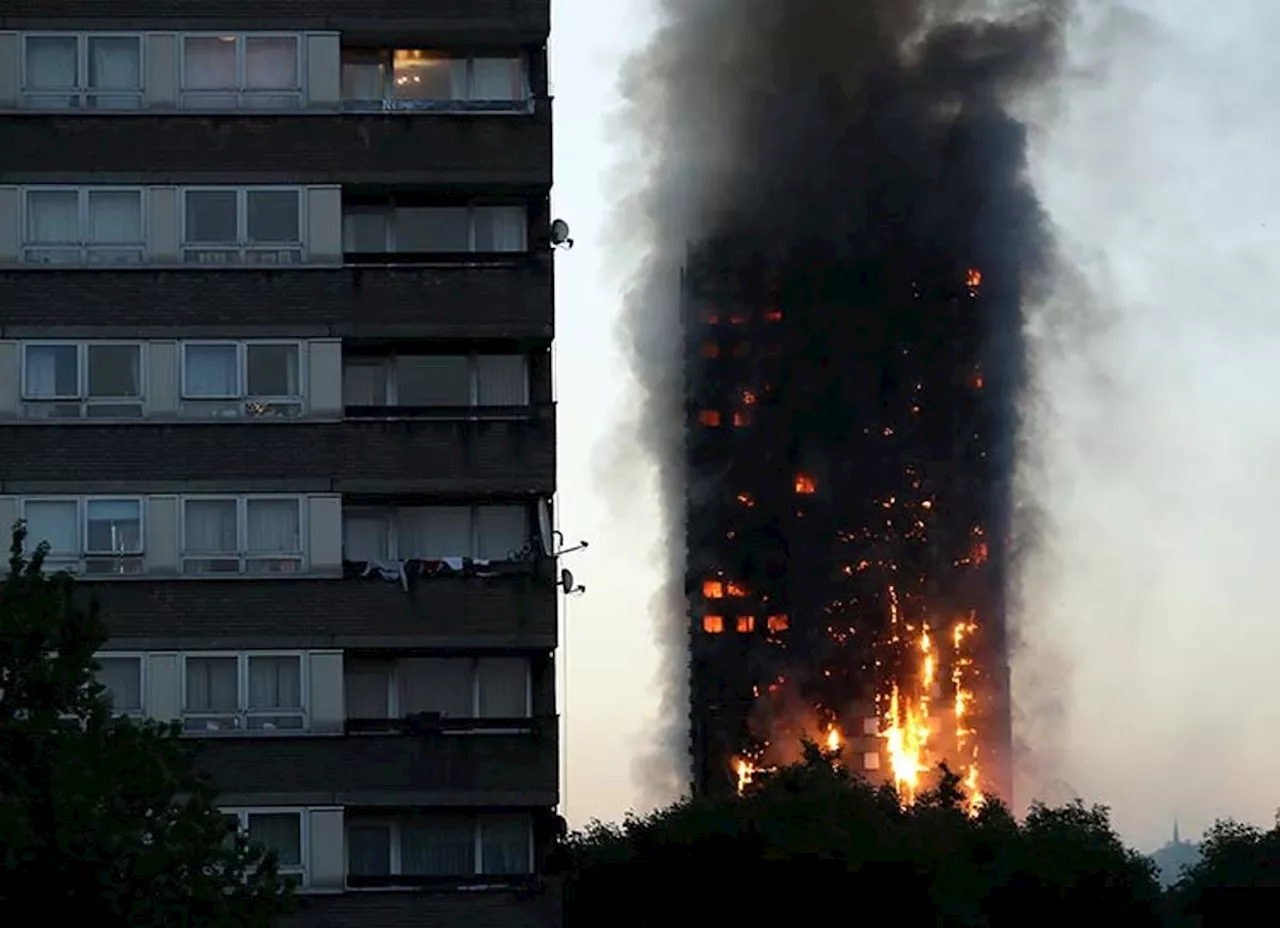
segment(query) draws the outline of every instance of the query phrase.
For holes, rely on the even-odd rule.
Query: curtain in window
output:
[[[344,404],[350,406],[382,406],[386,404],[387,392],[387,366],[382,363],[351,363],[344,366],[343,376]]]
[[[186,683],[186,708],[188,712],[201,713],[235,713],[238,708],[238,662],[236,657],[206,657],[202,658],[188,658],[185,663]]]
[[[407,875],[451,876],[468,876],[476,874],[474,824],[466,819],[439,818],[431,820],[420,820],[404,824],[401,828],[401,872]]]
[[[300,536],[300,507],[295,500],[248,500],[247,505],[248,550],[255,553],[295,553],[301,551]]]
[[[184,349],[184,395],[193,398],[219,398],[236,397],[240,394],[239,383],[238,350],[235,345],[187,345]]]
[[[397,406],[462,407],[471,406],[471,364],[466,356],[399,356],[394,361]]]
[[[384,560],[389,557],[388,542],[388,523],[386,518],[376,515],[349,515],[344,517],[343,528],[343,556],[345,560],[358,561]]]
[[[390,683],[394,665],[389,662],[372,660],[365,661],[353,660],[348,662],[344,682],[344,691],[347,717],[363,719],[385,719],[389,717],[389,703]]]
[[[252,90],[292,90],[298,87],[298,49],[297,40],[291,37],[246,37],[245,42],[245,88]]]
[[[237,508],[235,500],[187,500],[184,506],[184,545],[186,554],[229,554],[234,555],[238,553],[237,520]]]
[[[380,51],[369,49],[344,49],[342,53],[341,91],[343,100],[362,101],[381,101],[385,95],[385,76],[386,70]]]
[[[88,37],[88,88],[99,92],[92,99],[91,104],[103,108],[137,108],[140,104],[140,97],[137,92],[141,86],[141,57],[139,40],[127,37],[92,37]],[[132,91],[132,93],[112,94],[100,91]]]
[[[26,55],[25,82],[27,90],[74,90],[78,84],[77,63],[78,55],[76,37],[31,36],[27,38],[25,47]],[[47,105],[52,99],[41,98],[41,105]]]
[[[33,398],[76,398],[79,394],[78,361],[78,347],[73,345],[40,345],[27,347],[25,354],[24,390],[27,396]]]
[[[405,507],[398,511],[399,556],[403,558],[410,559],[438,560],[451,557],[468,557],[472,556],[471,531],[471,511],[469,507],[455,506],[451,507]]]
[[[101,398],[140,397],[140,348],[135,345],[89,345],[88,350],[88,396]]]
[[[528,541],[528,514],[525,506],[482,506],[477,508],[477,539],[476,558],[492,560],[513,560],[518,558],[521,551]]]
[[[183,50],[184,72],[184,90],[217,90],[234,89],[237,83],[236,70],[236,42],[234,37],[185,37]]]
[[[481,406],[522,406],[528,403],[526,360],[523,355],[488,355],[477,357],[477,378],[478,382],[477,403]]]
[[[249,658],[249,699],[248,708],[256,710],[267,709],[300,709],[302,705],[301,694],[301,662],[298,657],[282,656],[255,656]]]
[[[27,546],[32,550],[43,542],[49,543],[51,555],[76,556],[80,555],[79,512],[78,504],[73,501],[33,501],[25,504],[24,513],[27,530]]]
[[[251,813],[248,817],[248,834],[250,840],[276,852],[279,865],[283,867],[297,867],[301,865],[301,816],[296,813]]]
[[[141,669],[140,660],[136,658],[112,657],[98,658],[99,668],[95,673],[95,680],[106,689],[113,708],[118,711],[137,711],[142,708],[141,689]]]
[[[391,871],[390,846],[391,840],[391,830],[389,825],[378,824],[352,823],[347,829],[348,873],[352,876],[380,876],[389,875]]]
[[[526,250],[527,214],[523,207],[516,206],[490,206],[475,208],[475,250],[482,252],[519,252]]]
[[[400,706],[402,715],[424,712],[437,712],[449,718],[474,718],[473,697],[473,665],[469,659],[426,658],[409,658],[400,660],[398,667]]]
[[[247,395],[253,397],[268,397],[291,398],[300,396],[299,350],[297,345],[248,345],[246,351],[246,377]]]
[[[80,240],[79,194],[75,191],[38,190],[29,192],[27,199],[27,244],[78,244]]]
[[[526,816],[485,818],[481,820],[480,828],[481,838],[482,869],[483,874],[500,875],[528,874],[531,870],[530,850],[531,834],[531,822]]]
[[[479,715],[483,718],[523,718],[528,716],[528,663],[522,658],[484,658],[477,662],[479,701]]]
[[[87,511],[87,552],[94,553],[126,554],[141,552],[141,503],[136,500],[91,500],[86,503]]]
[[[132,191],[101,191],[91,190],[88,194],[88,227],[85,239],[91,244],[141,244],[143,240],[141,195]]]
[[[525,96],[520,85],[521,61],[517,58],[476,58],[472,63],[472,85],[470,99],[477,101],[511,101],[521,99]]]

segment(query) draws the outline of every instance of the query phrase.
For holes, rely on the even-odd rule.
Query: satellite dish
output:
[[[570,236],[570,229],[568,224],[563,220],[557,219],[552,222],[550,232],[550,238],[552,247],[558,247],[573,248],[573,240]]]
[[[571,571],[567,569],[563,569],[561,572],[561,577],[560,582],[565,591],[568,592],[572,590],[574,586],[574,577]]]

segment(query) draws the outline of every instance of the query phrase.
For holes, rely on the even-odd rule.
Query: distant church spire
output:
[[[1178,821],[1175,815],[1173,826],[1173,843],[1176,845],[1181,843],[1180,838]]]

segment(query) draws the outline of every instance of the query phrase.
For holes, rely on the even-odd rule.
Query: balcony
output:
[[[540,100],[532,114],[489,118],[462,115],[398,113],[362,114],[311,113],[288,118],[260,114],[211,117],[197,113],[106,115],[90,112],[0,115],[0,183],[51,183],[82,180],[91,174],[106,183],[184,184],[205,182],[215,174],[219,182],[376,184],[498,188],[545,191],[551,184],[551,109],[549,100]],[[138,161],[137,151],[146,150],[145,164]]]
[[[211,776],[225,805],[333,805],[392,808],[414,806],[482,808],[523,807],[552,807],[558,803],[558,739],[556,718],[543,718],[530,734],[476,734],[468,735],[305,737],[218,739],[199,743],[197,765]]]
[[[278,334],[293,337],[336,337],[454,339],[464,338],[549,339],[554,331],[551,256],[520,256],[477,263],[270,270],[135,269],[131,270],[61,269],[55,275],[39,270],[0,271],[0,337],[49,336],[56,330],[66,337],[171,337],[185,333],[215,337]]]
[[[72,5],[63,0],[7,0],[0,13],[0,29],[66,28],[68,21],[74,21],[74,28],[112,30],[128,29],[321,30],[336,30],[353,37],[368,38],[408,33],[428,35],[441,42],[534,42],[545,40],[550,30],[550,0],[368,0],[358,3],[347,0],[311,0],[301,5],[294,0],[86,0]]]

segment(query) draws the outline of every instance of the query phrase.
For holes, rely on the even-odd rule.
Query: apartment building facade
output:
[[[299,926],[546,925],[558,921],[558,904],[541,871],[560,824],[556,699],[555,424],[552,384],[551,116],[546,64],[549,0],[10,0],[0,5],[0,523],[21,520],[101,605],[111,636],[99,660],[117,711],[180,722],[221,791],[223,806],[252,837],[273,848],[300,888]]]

